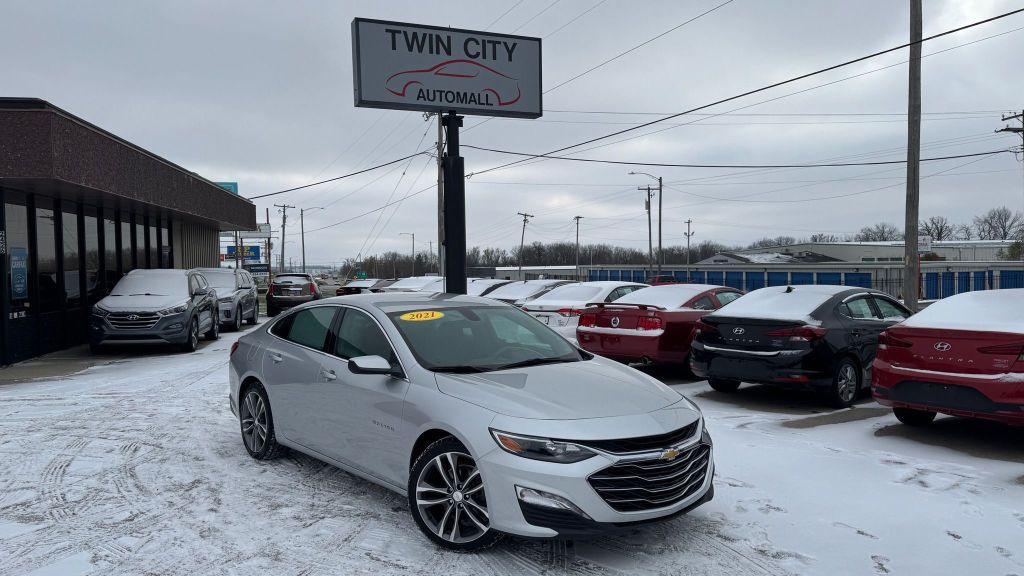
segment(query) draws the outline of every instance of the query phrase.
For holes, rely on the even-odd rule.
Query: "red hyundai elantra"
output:
[[[988,419],[1014,425],[1024,425],[1024,289],[1004,289],[960,294],[940,300],[907,320],[888,329],[880,336],[878,353],[873,365],[873,396],[881,404],[893,407],[896,417],[907,425],[927,425],[940,413],[965,417]]]
[[[741,296],[743,292],[722,286],[698,284],[667,284],[636,290],[608,304],[598,303],[584,310],[580,317],[577,332],[577,343],[587,351],[624,362],[655,362],[687,365],[694,325],[698,319]]]

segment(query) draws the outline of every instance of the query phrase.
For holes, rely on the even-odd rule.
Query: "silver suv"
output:
[[[674,390],[635,369],[583,352],[521,310],[484,298],[443,294],[395,293],[351,295],[305,304],[246,334],[232,348],[229,368],[231,409],[239,418],[241,437],[248,454],[257,459],[273,458],[288,446],[407,496],[414,521],[428,538],[446,548],[469,550],[491,545],[505,533],[531,537],[575,537],[680,514],[712,499],[713,447],[698,408]]]
[[[215,289],[218,295],[219,313],[219,320],[222,325],[231,328],[236,331],[240,330],[243,322],[254,325],[258,322],[259,308],[258,294],[255,282],[249,272],[243,269],[219,268],[204,268],[198,269]]]

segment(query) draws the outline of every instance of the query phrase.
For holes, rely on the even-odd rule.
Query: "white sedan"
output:
[[[523,306],[524,310],[569,340],[575,341],[579,317],[588,304],[599,302],[611,302],[634,291],[649,287],[645,284],[616,281],[594,281],[567,285],[556,288]]]

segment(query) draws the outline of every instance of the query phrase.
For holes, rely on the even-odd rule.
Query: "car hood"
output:
[[[102,307],[110,311],[156,311],[179,305],[189,301],[186,297],[178,295],[176,296],[108,296],[100,300],[97,304]]]
[[[680,401],[682,397],[675,391],[647,375],[617,363],[598,357],[586,361],[545,365],[476,374],[456,374],[436,373],[437,386],[441,392],[501,414],[518,418],[571,420],[643,414],[664,408]]]

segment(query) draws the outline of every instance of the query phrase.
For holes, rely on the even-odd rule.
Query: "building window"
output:
[[[17,318],[29,315],[32,311],[29,299],[30,279],[32,272],[32,263],[29,250],[28,217],[27,207],[21,204],[8,203],[4,205],[5,213],[5,226],[9,260],[8,294],[10,295],[10,318]]]
[[[155,224],[156,220],[157,219],[151,218],[148,228],[149,246],[149,268],[159,268],[159,240],[158,236],[159,232]]]
[[[135,216],[135,246],[136,260],[135,264],[137,268],[148,268],[146,257],[146,250],[145,246],[146,240],[146,235],[144,222],[144,218],[140,216]]]
[[[123,213],[120,214],[121,222],[121,234],[120,239],[121,243],[122,267],[122,274],[125,274],[135,268],[134,253],[132,249],[133,237],[130,215]]]
[[[102,294],[102,283],[99,275],[102,256],[99,249],[99,222],[96,209],[90,206],[85,206],[83,219],[84,225],[85,263],[86,279],[87,303],[92,304],[99,300]]]
[[[43,313],[60,309],[63,297],[57,281],[57,257],[55,231],[55,214],[52,200],[36,196],[36,216],[35,220],[36,228],[37,266],[36,277],[38,285],[39,312]]]
[[[113,211],[105,209],[103,222],[104,230],[104,277],[102,280],[102,286],[103,294],[109,293],[119,278],[118,267],[117,225]]]
[[[75,307],[82,305],[82,298],[80,282],[79,238],[77,206],[72,203],[64,203],[62,209],[62,243],[63,271],[65,299],[68,306]]]
[[[169,232],[168,228],[169,224],[168,220],[164,218],[160,231],[160,236],[161,240],[160,245],[160,268],[171,268],[171,254]]]

